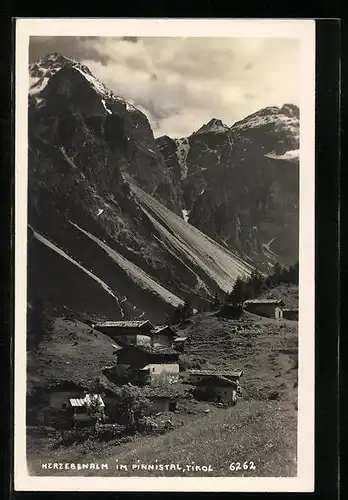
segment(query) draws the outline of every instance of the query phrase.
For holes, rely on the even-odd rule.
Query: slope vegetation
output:
[[[116,438],[106,442],[91,439],[70,444],[63,443],[54,431],[49,437],[28,432],[28,457],[30,474],[47,475],[50,471],[40,469],[42,461],[48,461],[44,457],[50,456],[52,462],[85,463],[87,455],[89,462],[108,463],[108,470],[71,470],[57,471],[57,475],[116,476],[122,475],[143,476],[208,476],[199,469],[195,471],[186,469],[186,465],[211,466],[210,476],[283,477],[296,475],[297,435],[297,367],[298,345],[297,330],[295,322],[277,321],[247,314],[238,320],[218,318],[214,312],[194,316],[178,329],[178,333],[189,337],[184,358],[199,364],[203,368],[242,369],[244,373],[241,379],[244,396],[235,407],[220,408],[208,403],[199,403],[189,398],[182,400],[175,414],[161,415],[158,419],[172,418],[175,428],[164,435],[137,435],[125,440]],[[61,346],[48,340],[43,343],[43,352],[30,362],[30,377],[45,380],[54,376],[76,380],[76,374],[81,371],[82,381],[100,375],[104,365],[112,363],[112,353],[115,348],[110,339],[76,322],[57,319],[55,329]],[[178,464],[183,468],[178,471],[132,470],[132,464]],[[229,466],[232,462],[242,464],[253,462],[253,468],[230,471]],[[128,465],[128,471],[116,469],[117,462]],[[185,372],[181,373],[185,383]]]

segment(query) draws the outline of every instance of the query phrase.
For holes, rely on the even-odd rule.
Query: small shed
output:
[[[283,316],[283,309],[285,305],[283,301],[278,299],[251,299],[244,302],[243,307],[245,310],[257,315],[270,318],[281,319]]]
[[[236,405],[239,390],[239,386],[238,382],[229,379],[220,374],[216,373],[211,375],[202,377],[199,381],[196,381],[193,395],[197,399],[212,401],[229,405]]]
[[[151,322],[147,320],[142,321],[109,321],[93,324],[92,327],[97,330],[113,338],[116,342],[128,345],[146,345],[151,343],[151,332],[155,329]]]
[[[160,412],[170,412],[176,410],[178,400],[180,396],[179,392],[172,386],[168,385],[166,386],[149,386],[145,388],[143,393],[146,398],[150,400],[150,404],[145,411],[145,415],[149,415]]]
[[[243,371],[239,369],[231,370],[213,370],[215,369],[207,370],[192,369],[188,370],[189,378],[190,383],[194,385],[211,377],[221,376],[231,381],[235,382],[239,384],[240,379],[243,375]]]
[[[179,336],[174,339],[173,344],[174,349],[181,353],[184,353],[185,351],[185,347],[187,339],[187,337],[183,337]]]
[[[85,394],[84,398],[69,398],[69,406],[66,411],[72,415],[73,423],[76,424],[90,424],[92,421],[89,411],[90,406],[96,402],[97,402],[100,408],[103,415],[105,411],[105,405],[102,396],[99,394]]]
[[[144,382],[149,376],[151,381],[157,378],[167,379],[173,382],[179,380],[179,366],[178,361],[179,357],[179,353],[170,347],[133,346],[127,346],[117,352],[117,361],[119,365],[125,365],[129,367],[133,374],[134,381],[139,380],[140,376]]]
[[[286,319],[296,321],[298,321],[298,316],[299,312],[298,309],[292,309],[287,308],[283,309],[283,318]]]
[[[46,396],[48,406],[53,410],[64,410],[68,408],[70,398],[83,398],[86,392],[84,388],[70,381],[62,381],[58,383],[53,383],[48,385],[43,392]]]
[[[82,398],[69,398],[69,407],[72,411],[73,415],[73,419],[78,422],[81,421],[89,421],[90,417],[88,411],[91,405],[96,401],[104,413],[105,405],[102,396],[98,394],[87,394]]]

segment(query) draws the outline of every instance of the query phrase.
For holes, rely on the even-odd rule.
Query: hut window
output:
[[[61,405],[61,409],[65,410],[66,408],[67,410],[67,403],[62,403]]]

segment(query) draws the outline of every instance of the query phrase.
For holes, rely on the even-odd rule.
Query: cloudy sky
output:
[[[229,126],[260,108],[271,105],[280,106],[285,103],[299,104],[299,42],[295,39],[211,38],[149,38],[125,37],[121,38],[99,37],[31,37],[28,59],[32,62],[52,52],[56,52],[79,61],[88,66],[94,75],[116,94],[122,96],[144,112],[150,121],[156,137],[166,134],[172,137],[188,136],[212,118],[220,119]]]

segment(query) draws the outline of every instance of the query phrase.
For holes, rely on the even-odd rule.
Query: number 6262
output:
[[[246,461],[242,463],[240,462],[234,462],[230,463],[229,468],[231,471],[235,471],[244,470],[244,471],[251,470],[256,470],[256,468],[253,461]]]

